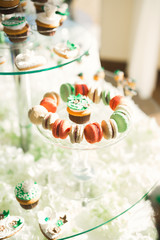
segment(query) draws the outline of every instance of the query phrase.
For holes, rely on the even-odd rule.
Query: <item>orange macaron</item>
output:
[[[124,97],[119,95],[118,95],[114,97],[110,100],[109,104],[110,106],[110,107],[114,112],[116,108],[119,104],[125,104],[125,102],[126,102]]]
[[[84,130],[84,134],[86,141],[92,144],[98,142],[100,142],[103,136],[102,128],[101,127],[99,123],[95,122],[93,123],[91,123],[85,126]]]
[[[56,101],[52,98],[48,97],[44,97],[40,103],[41,106],[45,107],[48,111],[49,112],[55,113],[57,109],[57,105]]]

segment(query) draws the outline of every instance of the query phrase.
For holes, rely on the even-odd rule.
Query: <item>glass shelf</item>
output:
[[[0,68],[0,75],[19,75],[30,74],[48,71],[65,66],[76,61],[80,61],[82,57],[88,54],[89,49],[91,45],[91,37],[89,33],[82,27],[76,23],[68,19],[61,27],[59,27],[55,35],[51,37],[40,35],[36,30],[35,22],[34,21],[33,16],[28,16],[28,21],[31,27],[31,30],[29,35],[28,40],[23,43],[12,43],[6,38],[6,43],[0,45],[0,55],[7,56],[10,51],[15,53],[14,55],[18,54],[26,49],[34,50],[37,55],[41,55],[45,57],[48,63],[40,68],[37,68],[33,70],[20,71],[14,67],[12,67],[12,63],[8,58],[6,61]],[[70,59],[65,59],[58,56],[53,52],[54,45],[60,42],[67,41],[67,40],[80,46],[80,51],[77,57]],[[79,37],[83,35],[83,38]]]
[[[65,148],[65,151],[71,151],[69,160],[62,159],[62,163],[60,172],[54,173],[54,176],[50,176],[49,181],[53,183],[53,188],[55,188],[58,195],[62,196],[62,199],[67,199],[67,201],[76,201],[79,205],[77,213],[72,220],[77,222],[78,227],[82,230],[75,234],[73,230],[69,230],[57,239],[61,240],[68,239],[88,233],[92,234],[93,231],[121,217],[137,205],[145,200],[147,195],[153,190],[157,183],[155,184],[157,179],[153,179],[151,184],[145,184],[145,191],[141,189],[139,192],[136,187],[136,182],[134,187],[133,182],[135,172],[126,178],[124,176],[118,183],[116,180],[116,173],[112,172],[112,164],[117,164],[117,172],[119,171],[119,175],[125,175],[125,173],[130,171],[130,159],[128,157],[129,153],[127,148],[125,149],[126,153],[124,156],[124,162],[121,163],[124,170],[119,170],[118,159],[118,156],[112,159],[112,154],[116,149],[120,149],[124,147],[125,142],[129,141],[130,135],[134,129],[132,128],[133,122],[125,133],[119,135],[116,139],[111,141],[103,139],[100,143],[94,144],[88,144],[85,140],[80,144],[72,144],[69,139],[63,140],[54,138],[49,130],[45,130],[40,126],[37,127],[41,137],[48,143],[59,148]],[[101,103],[97,105],[93,104],[95,108],[91,117],[91,123],[96,119],[98,123],[106,116],[110,117],[110,110],[108,106],[107,113],[103,111],[105,106]],[[65,103],[62,103],[57,111],[60,117],[63,118],[68,119]],[[88,219],[94,217],[94,212],[100,216],[103,210],[103,218],[99,217],[96,222],[88,221]],[[81,165],[87,168],[87,172],[86,176],[82,175],[78,175],[81,170]],[[121,191],[126,185],[132,187],[131,191],[126,190]],[[119,193],[119,198],[115,200],[113,197]],[[140,176],[143,176],[143,169],[140,169]],[[84,165],[85,158],[87,158],[88,164]],[[102,160],[104,154],[106,157],[105,161]],[[83,217],[83,222],[78,220]],[[98,111],[102,113],[100,117]],[[104,217],[104,212],[106,212],[106,217]],[[112,79],[113,74],[109,75]],[[90,172],[88,176],[88,168]],[[112,199],[112,198],[114,203],[112,206]],[[136,166],[136,159],[134,159],[135,163]],[[74,161],[76,157],[78,160]],[[115,204],[116,201],[119,203]]]

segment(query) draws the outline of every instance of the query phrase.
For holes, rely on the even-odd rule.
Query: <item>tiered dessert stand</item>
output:
[[[52,89],[56,81],[54,78],[54,71],[64,66],[80,60],[87,55],[89,50],[91,37],[84,29],[73,22],[69,20],[61,27],[59,29],[54,37],[48,37],[40,36],[36,31],[34,24],[34,16],[27,15],[28,21],[32,27],[29,38],[25,43],[13,44],[6,39],[5,43],[0,43],[0,55],[6,56],[8,63],[0,67],[0,75],[3,76],[3,82],[6,76],[9,76],[14,79],[16,84],[17,104],[21,141],[21,146],[24,151],[28,151],[31,138],[31,124],[27,116],[29,108],[37,102],[36,94],[38,93],[36,89],[31,89],[29,84],[40,84],[40,81],[45,81],[46,76],[53,82]],[[133,199],[130,199],[130,204],[127,208],[123,202],[128,198],[127,193],[123,196],[121,196],[122,200],[121,208],[109,206],[110,214],[110,218],[97,221],[96,225],[92,225],[92,221],[86,222],[89,215],[89,209],[96,209],[96,205],[101,205],[103,210],[103,199],[109,198],[110,194],[113,194],[110,182],[115,178],[107,167],[107,162],[100,159],[104,151],[109,151],[110,147],[114,151],[113,147],[118,148],[123,139],[129,134],[130,126],[128,131],[123,134],[121,134],[114,140],[103,140],[99,143],[95,144],[88,144],[85,140],[80,144],[71,144],[69,138],[66,140],[58,140],[54,138],[49,131],[45,130],[41,127],[38,127],[39,132],[45,139],[48,142],[59,148],[62,148],[70,154],[70,159],[68,160],[62,159],[60,163],[61,166],[59,171],[51,177],[53,182],[53,188],[56,188],[57,194],[63,198],[78,202],[79,210],[74,219],[81,229],[78,233],[74,233],[73,229],[60,239],[62,240],[72,238],[92,231],[99,228],[126,213],[148,195],[152,188],[152,186],[146,186],[150,190],[143,194],[141,192],[135,193]],[[37,51],[39,55],[44,55],[47,59],[47,65],[39,69],[27,71],[18,71],[16,68],[14,63],[16,55],[28,48],[32,50]],[[81,51],[77,58],[60,62],[60,59],[53,57],[52,46],[60,40],[69,40],[78,43],[81,47]],[[92,120],[101,121],[104,116],[103,106],[96,106],[94,112]],[[66,107],[64,103],[59,107],[58,114],[63,118],[67,118]],[[42,89],[42,93],[45,93],[45,91],[50,89]],[[88,39],[87,43],[83,41],[83,38]],[[123,187],[126,185],[124,178],[124,185],[120,187]],[[94,232],[91,238],[94,239]],[[107,192],[103,192],[105,188]]]

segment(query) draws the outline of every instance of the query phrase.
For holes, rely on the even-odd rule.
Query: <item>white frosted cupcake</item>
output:
[[[69,17],[68,4],[67,3],[63,3],[60,7],[59,6],[56,12],[56,14],[59,14],[61,16],[60,25],[64,24],[63,23],[67,18],[68,15]]]
[[[44,9],[46,11],[38,14],[37,15],[37,20],[36,18],[37,28],[38,32],[43,35],[48,36],[53,36],[55,33],[57,29],[60,25],[60,23],[61,17],[57,14],[55,13],[57,9],[57,7],[54,7],[50,5],[46,5]]]

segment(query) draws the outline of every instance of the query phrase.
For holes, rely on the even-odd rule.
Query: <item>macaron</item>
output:
[[[60,102],[60,97],[58,93],[54,92],[49,92],[45,93],[45,95],[43,97],[43,98],[48,97],[53,98],[55,101],[57,105],[58,106]]]
[[[83,139],[83,129],[84,131],[83,126],[77,125],[73,125],[71,129],[71,131],[69,135],[71,143],[80,143]]]
[[[42,122],[42,125],[44,129],[52,130],[50,129],[52,129],[52,125],[59,117],[57,113],[54,113],[48,112],[45,116]]]
[[[111,98],[110,94],[111,96],[110,91],[104,90],[103,92],[102,90],[102,94],[101,97],[104,104],[105,105],[109,105],[109,103]]]
[[[128,116],[127,118],[126,114],[123,113],[118,111],[116,111],[111,115],[110,119],[116,120],[114,121],[117,123],[118,131],[119,132],[121,133],[126,131],[128,127],[129,123]]]
[[[132,112],[131,108],[127,105],[119,104],[121,105],[118,105],[115,109],[115,111],[123,112],[124,113],[130,117],[131,118],[132,116]]]
[[[32,123],[37,125],[42,123],[43,119],[48,112],[46,108],[40,105],[35,105],[37,106],[31,107],[33,108],[29,110],[28,115],[29,118]]]
[[[124,105],[125,103],[126,102],[124,97],[119,95],[118,95],[114,97],[110,100],[110,101],[109,103],[110,107],[114,112],[115,110],[115,109],[118,105],[123,103]]]
[[[104,119],[101,124],[101,125],[103,133],[104,138],[108,140],[116,138],[118,133],[118,128],[116,122],[112,119],[110,119],[106,121]]]
[[[87,96],[89,91],[88,86],[85,84],[75,84],[75,95],[81,94],[82,95]]]
[[[69,134],[71,130],[71,125],[68,120],[65,119],[65,120],[58,119],[53,123],[52,128],[52,133],[55,138],[59,138],[63,139],[67,138],[67,137]]]
[[[95,88],[90,88],[88,93],[88,97],[93,101],[91,102],[98,104],[100,102],[101,96],[101,89],[99,88],[93,89]]]
[[[49,112],[55,113],[57,109],[57,105],[55,100],[54,99],[49,97],[47,97],[43,98],[43,99],[40,103],[41,106],[45,107],[48,111]]]
[[[66,84],[62,84],[60,88],[60,93],[61,99],[65,102],[67,102],[68,98],[70,95],[74,95],[75,93],[75,88],[69,83],[64,83]]]
[[[41,190],[37,182],[35,182],[31,180],[26,180],[19,183],[17,184],[15,188],[15,194],[16,198],[19,203],[23,208],[28,210],[33,208],[37,205],[41,195]]]
[[[102,128],[101,127],[99,123],[95,122],[96,123],[91,123],[85,126],[84,130],[84,134],[86,141],[92,144],[98,142],[100,142],[103,136]]]

